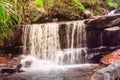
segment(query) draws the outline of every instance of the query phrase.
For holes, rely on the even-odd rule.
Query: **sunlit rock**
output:
[[[116,50],[114,52],[104,55],[102,59],[101,58],[100,62],[106,65],[108,65],[115,62],[120,62],[120,49]]]

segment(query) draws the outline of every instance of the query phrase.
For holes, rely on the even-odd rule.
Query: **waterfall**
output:
[[[119,14],[120,12],[120,8],[116,8],[118,9],[115,9],[109,12],[108,15],[112,15]]]
[[[84,21],[72,21],[74,22],[58,23],[52,23],[40,24],[24,25],[23,28],[23,54],[25,54],[33,56],[39,58],[41,60],[51,61],[56,64],[74,64],[83,63],[85,62],[87,57],[86,44],[86,33],[85,28]],[[67,48],[63,49],[61,47],[60,38],[60,33],[63,33],[59,30],[61,26],[61,24],[65,24],[67,26],[63,27],[66,28],[65,33],[65,35],[61,36],[61,37],[66,36],[66,40]],[[64,41],[64,38],[61,39],[62,40]]]
[[[60,50],[59,36],[58,34],[59,24],[55,23],[51,24],[47,23],[49,24],[41,24],[27,25],[23,27],[23,43],[24,43],[23,47],[24,45],[23,49],[23,53],[25,54],[29,54],[33,56],[39,57],[39,58],[47,60],[45,59],[51,59],[55,58],[52,56],[55,52],[56,54],[58,50]]]
[[[78,21],[74,21],[76,22],[66,23],[67,29],[66,33],[67,37],[67,48],[74,48],[75,46],[74,47],[75,43],[74,45],[75,41],[77,45],[76,47],[81,47],[79,48],[83,47],[81,48],[86,47],[86,35],[85,26],[83,22],[81,21],[82,22]],[[75,38],[76,38],[76,39],[75,40]],[[71,42],[70,43],[70,41],[71,41]],[[70,44],[71,44],[71,45],[70,46]]]

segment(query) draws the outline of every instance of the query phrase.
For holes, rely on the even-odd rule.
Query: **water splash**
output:
[[[87,52],[85,48],[75,48],[77,49],[73,48],[75,49],[65,49],[61,51],[58,52],[55,58],[55,63],[66,65],[64,64],[78,64],[85,63],[87,60]]]
[[[118,9],[115,9],[109,12],[108,15],[111,16],[116,14],[120,14],[120,8],[116,8]]]
[[[22,63],[22,68],[19,70],[28,71],[38,71],[39,70],[44,71],[55,70],[59,71],[57,70],[64,70],[65,71],[71,68],[77,68],[91,66],[91,64],[82,64],[68,65],[55,65],[53,62],[44,60],[40,60],[40,59],[33,56],[27,55],[29,56],[22,55],[22,59],[23,58],[20,63],[21,65]]]
[[[87,53],[86,48],[86,33],[85,28],[84,21],[75,21],[71,22],[67,22],[65,23],[67,40],[67,49],[61,49],[60,37],[59,32],[60,34],[59,30],[61,26],[60,25],[64,23],[53,23],[39,24],[27,25],[23,26],[23,53],[29,55],[34,56],[38,58],[43,61],[50,61],[54,63],[55,64],[75,64],[84,63],[86,60]],[[78,49],[75,48],[77,47]]]

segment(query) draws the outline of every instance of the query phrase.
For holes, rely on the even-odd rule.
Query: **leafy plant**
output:
[[[44,4],[43,0],[36,0],[34,1],[35,5],[37,5],[39,7],[43,7],[44,5]]]
[[[112,1],[108,1],[107,4],[112,8],[117,8],[118,6],[118,4]]]
[[[4,38],[11,39],[9,38],[13,35],[13,31],[12,31],[14,27],[13,25],[14,25],[19,22],[19,19],[16,13],[12,4],[7,0],[0,0],[0,40],[1,42]]]
[[[120,7],[120,0],[113,0],[111,1],[115,3],[119,6],[117,7]]]
[[[81,10],[84,11],[85,9],[81,2],[77,1],[79,0],[74,0],[75,5]]]

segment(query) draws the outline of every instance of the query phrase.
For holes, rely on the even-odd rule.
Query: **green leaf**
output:
[[[43,4],[43,0],[36,0],[34,1],[35,5],[36,5],[40,7],[41,7],[45,6]]]
[[[78,0],[74,0],[75,5],[81,10],[84,11],[85,9],[83,5],[82,6],[82,2],[81,4]]]
[[[108,1],[107,3],[110,7],[117,8],[118,6],[118,4],[111,1]]]
[[[1,40],[1,39],[8,38],[6,39],[10,39],[11,35],[12,37],[13,31],[14,24],[17,24],[14,22],[18,22],[19,20],[18,16],[15,11],[14,8],[14,6],[7,0],[0,0],[0,42]]]

